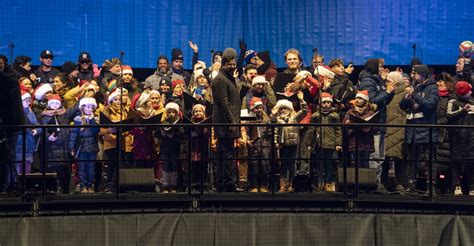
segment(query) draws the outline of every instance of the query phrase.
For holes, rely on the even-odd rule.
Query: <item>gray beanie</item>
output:
[[[226,48],[223,53],[222,56],[222,65],[224,65],[229,61],[233,59],[236,59],[237,55],[237,53],[235,49],[231,48]]]

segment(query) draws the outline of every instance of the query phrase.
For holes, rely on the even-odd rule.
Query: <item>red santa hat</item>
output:
[[[356,97],[362,98],[367,101],[369,101],[369,95],[368,90],[361,90],[363,91],[358,91],[355,97],[358,98]]]
[[[265,84],[269,82],[267,80],[266,82],[265,76],[259,75],[255,76],[252,80],[252,86],[255,86],[257,84]]]
[[[330,79],[333,79],[335,75],[334,72],[331,71],[329,67],[323,66],[317,66],[317,67],[314,72],[315,75],[319,75]]]
[[[122,73],[125,74],[132,74],[133,76],[133,71],[131,67],[132,66],[126,65],[125,64],[122,68]]]
[[[85,97],[87,98],[82,98],[79,102],[79,107],[81,108],[82,106],[89,105],[93,105],[96,109],[97,107],[97,103],[95,99],[96,98],[89,97]]]
[[[333,98],[332,98],[331,94],[324,92],[321,95],[321,102],[331,102],[331,103],[333,102]]]
[[[45,95],[49,92],[52,92],[53,90],[51,84],[46,83],[38,86],[34,92],[34,98],[39,101],[43,100]]]
[[[251,110],[258,106],[261,106],[259,105],[263,106],[263,102],[262,102],[261,98],[256,97],[252,97],[250,101],[250,108],[249,106],[250,110]]]
[[[47,102],[48,107],[51,107],[51,104],[54,102],[61,104],[61,97],[57,94],[51,94],[48,99],[48,104]]]
[[[114,99],[116,96],[120,96],[122,92],[120,91],[123,91],[123,94],[127,92],[128,92],[128,90],[124,88],[117,88],[113,90],[108,97],[108,104],[112,104],[111,103]]]
[[[26,91],[22,90],[21,92],[21,96],[22,100],[31,99],[31,95]]]
[[[167,111],[171,109],[175,110],[178,114],[180,112],[179,105],[177,103],[173,102],[170,102],[166,104],[165,108]]]

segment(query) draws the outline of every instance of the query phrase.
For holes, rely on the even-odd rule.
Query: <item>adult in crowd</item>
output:
[[[52,83],[55,76],[60,73],[60,71],[53,67],[52,67],[54,56],[51,50],[43,50],[40,55],[39,59],[41,63],[41,65],[33,72],[36,76],[36,80],[38,84],[45,83]]]
[[[436,110],[439,99],[439,93],[436,83],[432,78],[428,66],[424,65],[414,65],[414,87],[407,87],[405,96],[399,103],[401,109],[407,111],[406,120],[407,125],[414,124],[437,124],[437,114]],[[409,127],[405,129],[405,143],[407,146],[407,158],[411,163],[411,167],[409,171],[409,178],[408,191],[412,192],[415,191],[415,179],[420,178],[426,178],[428,174],[428,162],[430,151],[434,151],[435,147],[434,145],[438,139],[437,129],[425,127]]]
[[[234,75],[236,71],[237,62],[236,60],[237,54],[235,50],[231,48],[226,48],[222,55],[222,67],[218,75],[212,81],[211,86],[214,100],[213,113],[212,119],[214,123],[220,123],[235,124],[240,123],[240,112],[241,102],[239,93]],[[218,191],[230,192],[235,191],[235,186],[236,178],[234,161],[231,159],[235,157],[236,150],[234,144],[235,140],[240,137],[240,131],[238,126],[220,126],[215,128],[215,134],[218,140],[217,151],[218,157],[217,176],[218,180],[217,185]]]
[[[379,75],[380,59],[372,58],[367,60],[364,66],[364,70],[359,75],[359,79],[358,90],[367,90],[369,93],[370,102],[377,104],[378,119],[378,123],[385,124],[387,119],[387,113],[386,115],[387,106],[392,100],[394,95],[395,89],[402,80],[402,75],[398,73],[392,73],[392,79],[387,83],[386,78],[381,78]],[[375,152],[371,153],[370,158],[370,168],[376,169],[377,179],[377,191],[381,193],[386,193],[387,191],[381,180],[382,172],[382,166],[385,156],[385,138],[386,128],[380,126],[374,136],[374,144]]]

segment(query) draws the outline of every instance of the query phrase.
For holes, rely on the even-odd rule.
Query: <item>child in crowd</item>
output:
[[[242,134],[243,142],[248,146],[248,156],[249,160],[248,165],[248,184],[250,192],[269,192],[270,170],[270,161],[269,161],[271,150],[271,128],[264,126],[246,126],[242,128]],[[253,123],[266,124],[270,123],[270,118],[265,112],[264,105],[261,99],[257,97],[253,97],[249,103],[249,108],[256,117],[256,121],[242,122],[245,123]]]
[[[202,180],[203,186],[202,189],[207,189],[209,185],[208,182],[207,168],[209,159],[209,143],[210,139],[211,131],[210,127],[203,127],[198,125],[206,121],[206,107],[202,104],[195,104],[192,109],[191,123],[197,126],[191,128],[191,143],[190,147],[191,155],[191,185],[193,190],[199,190]]]
[[[36,136],[41,133],[41,128],[36,128],[32,129],[26,129],[25,140],[23,138],[23,133],[20,131],[19,133],[16,150],[16,159],[17,163],[16,166],[17,174],[23,174],[23,166],[21,161],[23,160],[23,141],[26,141],[25,158],[25,173],[31,173],[31,168],[33,161],[33,156],[37,149],[37,145]],[[25,117],[26,124],[31,125],[40,125],[35,115],[30,107],[31,103],[31,96],[27,91],[22,91],[21,94],[23,110]]]
[[[64,193],[69,193],[69,187],[71,175],[71,167],[69,162],[67,161],[68,157],[67,144],[69,133],[69,128],[48,128],[47,130],[46,147],[47,153],[46,153],[48,162],[46,168],[48,172],[55,172],[57,175],[58,191]],[[66,116],[66,111],[63,107],[61,97],[57,94],[51,94],[48,98],[47,108],[43,112],[41,122],[46,125],[66,125],[69,123]]]
[[[316,191],[335,192],[335,171],[334,167],[336,166],[335,160],[337,160],[336,150],[339,153],[342,149],[342,134],[340,126],[311,126],[308,131],[305,137],[305,144],[310,152],[312,150],[312,156],[311,161],[313,161],[313,170],[315,170],[315,178],[314,183]],[[322,93],[320,97],[320,109],[311,115],[311,123],[318,124],[339,124],[341,121],[336,109],[333,105],[333,101],[332,96],[328,93]]]
[[[183,127],[177,127],[173,125],[181,121],[180,116],[179,118],[180,110],[179,105],[173,102],[169,102],[165,107],[166,111],[166,118],[163,123],[165,126],[155,132],[155,137],[161,139],[160,148],[160,152],[159,156],[163,161],[163,193],[169,193],[167,192],[176,193],[177,184],[178,158],[180,152],[181,138],[183,137],[184,131]]]
[[[368,126],[361,127],[349,128],[349,151],[351,154],[351,159],[356,161],[359,167],[365,168],[369,168],[369,161],[370,153],[374,151],[374,139],[373,137],[376,131],[376,127]],[[370,117],[374,116],[376,106],[370,103],[367,89],[357,93],[351,109],[349,109],[345,115],[343,122],[346,124],[355,123],[363,123]],[[360,122],[354,122],[355,118]]]
[[[95,162],[98,150],[99,152],[97,136],[100,130],[96,127],[82,127],[80,128],[72,128],[70,135],[68,147],[72,156],[77,156],[78,160],[81,193],[94,193],[93,183],[94,185],[95,167]],[[74,118],[74,125],[78,126],[91,125],[97,125],[94,112],[97,107],[96,99],[92,98],[82,98],[79,102],[79,107],[81,111],[81,115]]]
[[[293,192],[292,184],[292,180],[295,175],[296,164],[295,161],[297,154],[298,146],[300,138],[300,128],[297,126],[283,126],[275,128],[275,147],[279,149],[281,162],[280,192]],[[288,124],[297,124],[304,118],[308,111],[308,106],[302,97],[304,96],[302,91],[298,91],[297,96],[301,106],[301,110],[297,112],[294,111],[293,104],[289,101],[285,99],[279,100],[272,110],[272,114],[276,118],[276,122],[283,125]]]

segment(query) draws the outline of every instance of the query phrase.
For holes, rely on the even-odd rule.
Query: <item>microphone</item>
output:
[[[16,46],[11,42],[9,44],[9,48],[12,49]]]
[[[412,46],[413,52],[413,57],[416,57],[416,44],[415,42]]]

